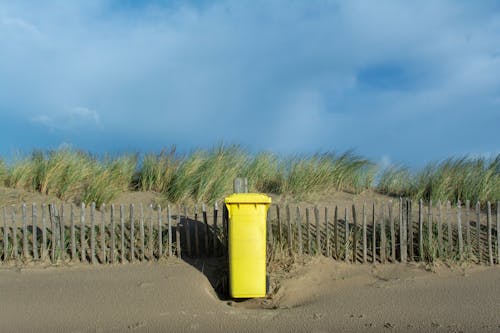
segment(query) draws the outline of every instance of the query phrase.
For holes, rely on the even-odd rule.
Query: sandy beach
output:
[[[209,266],[201,261],[193,265],[177,259],[158,263],[142,263],[100,267],[78,265],[62,267],[30,267],[26,268],[4,267],[0,269],[0,331],[5,332],[202,332],[232,331],[243,332],[477,332],[500,332],[500,269],[481,266],[462,267],[403,265],[356,265],[340,263],[324,258],[316,258],[294,265],[290,271],[274,277],[275,292],[270,299],[235,301],[219,299],[206,275]]]

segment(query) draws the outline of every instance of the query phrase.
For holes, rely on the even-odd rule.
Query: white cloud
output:
[[[82,130],[88,130],[101,129],[102,127],[99,114],[94,110],[89,109],[85,107],[77,106],[70,109],[64,112],[49,114],[51,115],[43,114],[31,118],[31,121],[42,125],[52,130],[63,130],[67,131]]]

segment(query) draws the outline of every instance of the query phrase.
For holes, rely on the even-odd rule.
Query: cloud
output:
[[[85,107],[77,106],[60,113],[49,115],[44,114],[38,115],[32,118],[32,122],[40,124],[52,130],[72,131],[90,129],[101,129],[102,127],[99,114],[94,110],[89,109]]]
[[[203,3],[150,1],[135,3],[108,0],[99,2],[80,1],[39,3],[28,1],[5,2],[0,5],[0,111],[43,126],[49,133],[78,129],[80,134],[90,128],[107,128],[93,138],[114,147],[134,147],[145,150],[174,143],[188,148],[213,144],[220,140],[241,143],[255,150],[302,151],[357,148],[359,153],[378,159],[387,153],[396,161],[416,163],[460,151],[497,151],[494,123],[499,123],[500,77],[500,9],[492,2],[473,3],[465,1],[421,1],[414,3],[391,1],[366,2],[362,1],[301,2],[283,1],[263,2],[212,1]],[[77,140],[68,133],[63,140],[70,142]],[[68,109],[67,105],[88,106]],[[44,144],[33,139],[33,145]]]

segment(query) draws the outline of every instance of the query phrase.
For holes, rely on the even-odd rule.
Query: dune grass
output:
[[[219,145],[207,150],[198,149],[186,154],[179,154],[174,146],[157,154],[149,153],[142,156],[137,154],[114,157],[97,157],[87,153],[70,149],[47,151],[34,151],[30,156],[16,159],[10,166],[0,161],[0,181],[8,187],[21,188],[55,196],[63,200],[78,202],[95,202],[98,206],[111,201],[120,193],[131,190],[142,191],[153,191],[161,194],[165,201],[174,203],[183,202],[212,203],[231,193],[233,179],[237,177],[248,177],[250,191],[281,195],[300,200],[314,198],[318,195],[335,191],[358,193],[370,189],[392,196],[405,196],[418,199],[447,200],[496,201],[500,199],[500,154],[495,158],[472,157],[450,158],[441,162],[431,163],[422,169],[415,171],[403,166],[392,166],[379,171],[373,162],[350,151],[340,154],[332,152],[303,155],[293,155],[283,156],[268,152],[253,154],[237,145]]]
[[[406,168],[394,166],[384,169],[381,173],[377,186],[378,191],[385,194],[410,197],[418,199],[441,201],[449,200],[453,202],[469,200],[482,202],[489,201],[495,202],[500,199],[500,154],[493,158],[477,157],[471,157],[449,158],[439,162],[430,163],[421,170],[413,172]]]

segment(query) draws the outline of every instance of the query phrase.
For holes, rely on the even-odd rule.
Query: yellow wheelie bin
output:
[[[236,193],[225,198],[225,203],[228,211],[229,219],[228,231],[229,237],[228,241],[229,257],[229,286],[230,296],[234,298],[246,298],[265,297],[267,289],[266,283],[266,222],[267,212],[271,202],[271,198],[263,194],[251,193]]]

